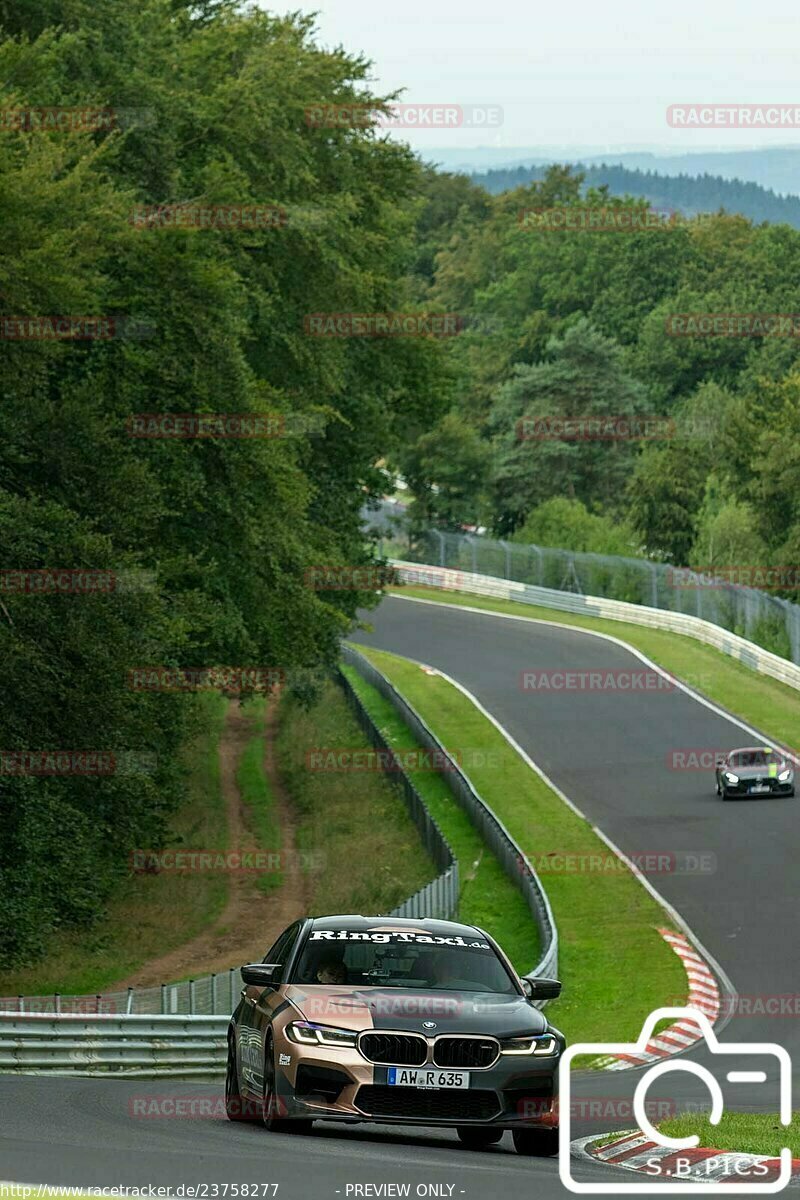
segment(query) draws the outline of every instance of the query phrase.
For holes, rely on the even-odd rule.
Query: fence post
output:
[[[190,1015],[195,1015],[195,979],[189,979],[189,1011]]]
[[[211,973],[211,1015],[216,1015],[217,1003],[217,977],[216,973]]]
[[[438,529],[433,531],[439,539],[439,550],[440,566],[446,567],[446,562],[445,541],[443,533]]]
[[[134,987],[128,987],[127,991],[127,995],[126,1014],[129,1015],[132,1013],[134,993]]]
[[[56,1015],[60,1015],[61,1011],[61,998],[60,994],[56,993],[54,995],[54,1011]]]

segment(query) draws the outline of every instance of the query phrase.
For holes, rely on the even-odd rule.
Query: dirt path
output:
[[[277,723],[277,703],[272,701],[266,713],[264,769],[277,809],[277,821],[281,830],[281,856],[285,864],[282,886],[266,895],[257,888],[255,875],[248,872],[231,872],[229,879],[229,897],[223,912],[215,923],[192,940],[145,964],[129,978],[103,989],[108,992],[123,990],[128,987],[146,987],[236,967],[247,961],[260,961],[283,928],[307,911],[309,889],[305,874],[296,867],[295,820],[290,799],[279,779],[274,749]],[[236,773],[243,750],[252,736],[250,723],[237,701],[231,701],[220,741],[220,783],[226,807],[231,849],[252,849],[254,844],[236,781]]]

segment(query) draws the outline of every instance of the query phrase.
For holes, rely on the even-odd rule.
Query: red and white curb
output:
[[[682,960],[687,976],[689,992],[685,1006],[697,1010],[707,1016],[712,1025],[719,1015],[721,1004],[719,985],[711,969],[686,936],[668,929],[659,929],[659,933]],[[606,1056],[598,1060],[597,1067],[610,1070],[622,1070],[649,1065],[686,1050],[702,1039],[702,1032],[696,1023],[688,1019],[681,1019],[653,1037],[648,1043],[644,1051],[633,1054],[618,1054]]]
[[[631,1131],[602,1146],[598,1146],[597,1135],[573,1143],[574,1150],[580,1156],[586,1155],[593,1160],[645,1174],[652,1180],[664,1180],[668,1178],[690,1182],[725,1183],[729,1184],[751,1182],[755,1187],[777,1181],[780,1175],[781,1160],[773,1156],[748,1154],[700,1147],[676,1151],[656,1144],[640,1131]],[[793,1159],[790,1187],[800,1187],[800,1159]]]

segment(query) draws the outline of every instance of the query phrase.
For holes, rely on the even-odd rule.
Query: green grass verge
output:
[[[687,991],[684,968],[657,931],[669,922],[662,909],[632,874],[625,868],[611,871],[544,875],[543,880],[553,908],[560,936],[559,974],[565,986],[562,998],[548,1006],[548,1016],[573,1041],[632,1041],[639,1035],[644,1019],[656,1008]],[[512,749],[504,737],[463,694],[440,676],[430,676],[406,659],[362,646],[358,648],[391,680],[449,749],[462,749],[470,778],[479,792],[531,859],[551,852],[608,858],[610,853],[585,821],[570,810]],[[487,908],[482,922],[501,941],[505,940],[491,917],[492,896],[488,892],[474,902]]]
[[[669,1137],[679,1138],[698,1135],[700,1139],[699,1146],[741,1153],[777,1156],[783,1147],[790,1147],[794,1157],[800,1157],[800,1111],[793,1113],[792,1123],[788,1126],[781,1125],[776,1114],[725,1112],[719,1124],[713,1127],[707,1118],[692,1114],[683,1114],[660,1124],[658,1129]]]
[[[49,994],[57,991],[65,995],[95,994],[134,972],[144,963],[195,937],[222,913],[228,894],[228,881],[224,873],[207,872],[181,873],[167,871],[152,875],[121,874],[118,890],[108,900],[105,913],[91,929],[54,934],[49,954],[33,966],[0,975],[0,996]],[[218,748],[228,701],[217,693],[208,693],[196,698],[202,728],[184,754],[187,766],[186,802],[170,821],[169,845],[226,848],[228,844],[227,820],[221,791]]]
[[[541,957],[538,931],[532,922],[530,912],[519,890],[514,886],[456,801],[444,777],[428,770],[409,769],[409,773],[459,861],[460,876],[459,919],[489,929],[502,945],[520,973],[528,972]],[[389,745],[397,751],[418,749],[412,732],[392,705],[354,670],[346,667],[345,672]]]
[[[264,770],[266,701],[262,699],[255,699],[248,702],[244,709],[244,714],[248,719],[252,735],[243,750],[236,773],[236,781],[242,800],[246,823],[253,837],[256,849],[280,853],[282,836],[275,798]],[[279,871],[268,871],[258,875],[257,886],[262,892],[268,892],[283,885],[283,874]]]
[[[800,726],[800,691],[761,675],[718,651],[688,637],[621,622],[561,612],[552,609],[461,593],[447,593],[434,589],[408,587],[394,590],[398,594],[455,605],[572,625],[609,634],[630,644],[663,668],[733,714],[797,751]]]
[[[310,911],[316,914],[357,912],[386,913],[429,882],[437,874],[396,785],[385,775],[374,771],[331,771],[308,769],[307,753],[320,748],[368,750],[369,745],[339,685],[331,681],[324,685],[316,702],[306,709],[297,698],[286,696],[281,703],[275,752],[282,781],[290,794],[298,820],[296,844],[303,857],[314,865],[307,878]]]

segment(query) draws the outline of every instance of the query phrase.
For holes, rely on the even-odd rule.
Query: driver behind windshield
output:
[[[326,985],[342,985],[347,983],[347,970],[341,957],[328,953],[317,964],[315,975],[316,982]]]

